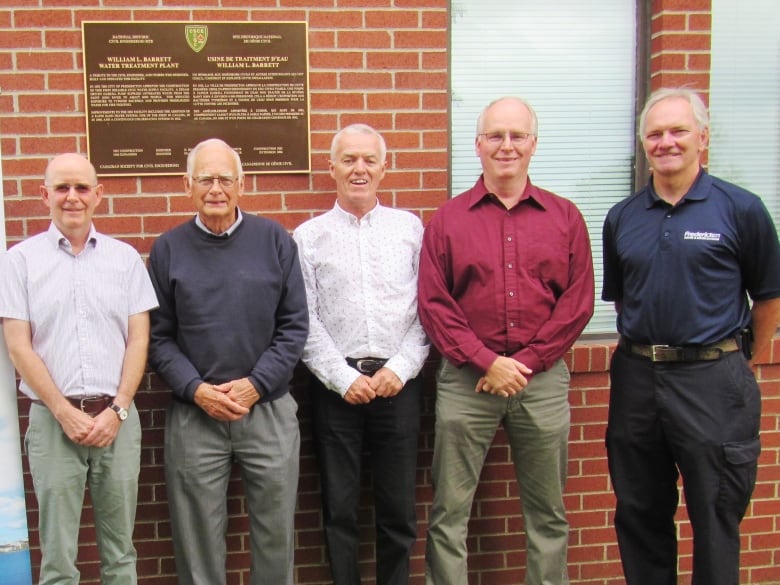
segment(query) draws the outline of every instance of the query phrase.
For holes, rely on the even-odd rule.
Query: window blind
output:
[[[596,277],[595,314],[584,333],[615,333],[615,313],[612,305],[600,301],[602,275],[601,230],[608,208],[631,193],[635,130],[636,42],[636,6],[625,0],[604,0],[592,3],[579,0],[555,0],[549,3],[527,0],[453,0],[451,14],[451,189],[453,196],[472,186],[482,169],[474,147],[477,116],[491,100],[508,94],[528,99],[539,117],[539,143],[529,171],[532,182],[573,201],[584,215],[591,239]]]
[[[777,227],[780,222],[780,8],[775,0],[753,0],[748,3],[735,0],[712,0],[712,56],[710,97],[711,135],[709,153],[709,168],[712,174],[741,186],[759,195],[769,210]]]

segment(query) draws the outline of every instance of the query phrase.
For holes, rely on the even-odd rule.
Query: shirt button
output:
[[[512,291],[510,291],[509,294],[510,297],[513,297],[514,296],[514,292]]]
[[[507,241],[511,242],[512,241],[512,237],[510,236],[508,236],[507,239]]]
[[[509,326],[512,328],[516,326],[517,325],[513,322],[510,322]]]
[[[663,234],[665,238],[666,238],[670,237],[670,233],[669,231],[665,231],[664,234]]]
[[[512,263],[508,263],[510,264],[507,264],[507,268],[511,269],[513,268],[513,264]]]

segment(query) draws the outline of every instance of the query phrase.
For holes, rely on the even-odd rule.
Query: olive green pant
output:
[[[568,583],[566,563],[568,530],[563,501],[563,490],[566,478],[570,412],[568,400],[569,372],[561,359],[550,370],[534,375],[527,387],[515,397],[506,398],[475,392],[474,388],[481,374],[468,366],[458,369],[444,359],[437,375],[435,442],[432,470],[435,494],[429,521],[426,556],[426,585],[467,585],[467,529],[473,499],[485,459],[499,425],[503,425],[508,439],[520,492],[527,549],[526,585],[562,585]]]

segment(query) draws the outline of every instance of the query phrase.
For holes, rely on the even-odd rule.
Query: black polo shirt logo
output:
[[[714,241],[716,242],[721,240],[721,234],[716,232],[696,231],[690,231],[686,230],[684,233],[684,240],[691,240]]]

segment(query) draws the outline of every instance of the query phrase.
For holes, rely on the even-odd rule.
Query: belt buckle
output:
[[[87,409],[90,403],[102,402],[104,399],[103,397],[95,396],[87,397],[83,397],[79,399],[79,406],[81,411],[87,414],[90,414]]]
[[[368,358],[362,358],[357,360],[356,361],[356,369],[362,373],[375,373],[382,366],[376,367],[380,364],[381,360],[374,359]]]
[[[681,348],[667,345],[652,345],[650,358],[652,362],[680,361],[681,357]]]

